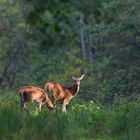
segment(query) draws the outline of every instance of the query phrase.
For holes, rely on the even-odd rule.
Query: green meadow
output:
[[[2,91],[0,98],[0,139],[3,140],[140,140],[140,102],[125,102],[120,105],[113,107],[105,107],[96,105],[93,101],[84,101],[79,99],[75,99],[69,104],[67,113],[62,113],[60,104],[59,104],[54,112],[45,107],[40,112],[34,103],[28,103],[28,107],[30,111],[30,115],[20,109],[20,101],[17,92],[12,93],[10,92]]]
[[[140,50],[140,0],[0,0],[0,140],[140,140]],[[72,77],[79,77],[85,75],[80,84],[80,89],[78,95],[68,104],[67,113],[62,113],[61,105],[59,103],[54,111],[50,110],[44,106],[40,112],[35,103],[29,102],[28,107],[31,114],[27,114],[25,111],[21,110],[20,99],[18,95],[18,90],[25,86],[35,86],[44,88],[47,82],[55,82],[69,88],[74,84]]]

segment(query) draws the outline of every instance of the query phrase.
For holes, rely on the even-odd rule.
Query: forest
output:
[[[77,140],[139,140],[140,138],[140,58],[140,4],[139,0],[0,0],[0,139],[3,140]],[[29,103],[30,115],[25,112],[21,112],[20,103],[20,99],[18,93],[23,86],[36,86],[42,88],[48,82],[56,82],[69,88],[73,83],[71,77],[74,76],[80,77],[84,73],[84,77],[81,81],[79,93],[74,98],[68,105],[66,114],[61,112],[61,105],[57,105],[56,111],[52,111],[44,107],[40,112],[34,103]]]

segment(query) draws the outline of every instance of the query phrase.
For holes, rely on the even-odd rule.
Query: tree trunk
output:
[[[93,50],[93,42],[92,35],[90,33],[88,36],[88,48],[89,46],[88,53],[89,60],[90,68],[90,74],[92,74],[92,70],[93,56],[95,54],[91,54],[95,52],[91,51]]]
[[[80,15],[79,20],[79,28],[80,26],[79,35],[80,44],[82,55],[82,59],[83,57],[84,64],[86,64],[86,59],[87,61],[86,56],[86,48],[85,41],[84,28],[84,21],[82,17]],[[84,73],[87,73],[86,66],[84,66]]]
[[[14,85],[12,84],[10,84],[12,79],[15,79],[14,75],[15,77],[18,70],[19,70],[22,64],[22,60],[23,62],[22,57],[23,55],[26,50],[27,43],[26,45],[25,31],[21,31],[20,34],[20,35],[16,40],[14,45],[16,46],[15,50],[11,56],[9,58],[9,55],[12,51],[14,48],[12,47],[7,53],[7,57],[6,55],[7,62],[5,66],[4,70],[0,78],[0,87],[2,87],[4,81],[5,83],[5,80],[11,89],[13,87],[10,87]]]
[[[80,31],[79,35],[80,39],[80,44],[82,52],[83,60],[86,61],[86,53],[85,46],[84,33],[84,28],[83,30],[84,26],[84,22],[82,17],[81,16],[79,21],[80,27]]]

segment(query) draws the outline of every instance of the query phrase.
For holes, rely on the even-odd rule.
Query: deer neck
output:
[[[73,96],[77,95],[78,91],[79,93],[80,85],[76,84],[73,84],[71,88],[70,88],[73,95]]]

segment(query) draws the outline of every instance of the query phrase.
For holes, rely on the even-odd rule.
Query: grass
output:
[[[32,111],[30,115],[25,112],[21,112],[19,98],[17,94],[4,91],[0,93],[0,139],[3,140],[62,140],[140,140],[140,102],[126,102],[119,106],[112,109],[105,108],[103,107],[99,107],[91,101],[89,102],[74,100],[71,102],[68,108],[67,114],[61,113],[61,109],[59,105],[55,112],[48,110],[50,109],[44,108],[40,113],[36,107],[34,103],[30,103],[29,108]]]

